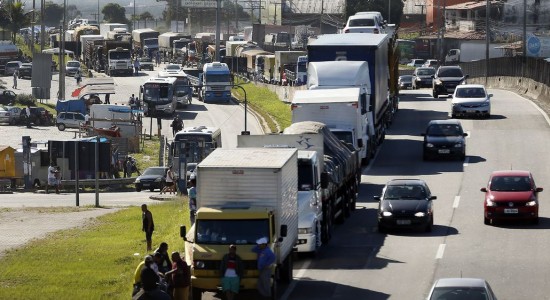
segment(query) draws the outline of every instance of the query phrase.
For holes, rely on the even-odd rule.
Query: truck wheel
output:
[[[291,282],[293,278],[293,263],[292,254],[289,254],[285,260],[284,260],[280,270],[280,281],[287,284]]]
[[[202,296],[202,290],[198,288],[193,287],[191,292],[192,294],[192,300],[201,300]]]
[[[332,211],[330,207],[330,205],[327,209],[326,214],[322,223],[322,225],[321,240],[324,245],[328,244],[331,238],[332,230]]]
[[[439,93],[438,95],[437,91],[433,90],[432,94],[433,96],[433,98],[437,99],[439,97]]]

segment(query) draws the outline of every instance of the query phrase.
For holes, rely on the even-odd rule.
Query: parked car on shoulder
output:
[[[465,299],[471,300],[475,299],[492,300],[498,300],[488,282],[483,279],[475,278],[443,278],[435,281],[429,293],[428,300],[434,300]]]
[[[11,114],[5,107],[1,106],[0,107],[0,124],[10,124]]]
[[[432,201],[438,198],[432,195],[430,190],[426,182],[420,179],[395,179],[388,182],[383,189],[381,196],[375,196],[374,199],[379,201],[378,214],[378,230],[382,233],[387,232],[388,229],[409,228],[418,228],[431,233],[434,221],[434,210]]]
[[[495,171],[491,173],[487,186],[480,189],[485,193],[484,206],[484,224],[488,225],[500,220],[526,220],[538,225],[539,219],[539,208],[538,193],[542,192],[543,188],[537,186],[531,172],[519,170],[505,170],[501,171]]]
[[[467,85],[461,85],[457,86],[452,98],[451,117],[455,118],[458,116],[476,116],[490,118],[491,110],[491,102],[490,100],[493,95],[488,93],[483,85],[478,85],[471,84]]]
[[[413,89],[418,89],[424,87],[432,87],[433,77],[436,71],[434,68],[430,67],[420,67],[415,69],[413,73],[412,86]]]
[[[462,161],[465,159],[466,149],[465,138],[468,134],[464,132],[460,122],[456,120],[431,120],[428,125],[425,132],[421,134],[424,138],[423,145],[423,159],[426,160],[432,159],[438,157],[455,157]]]
[[[6,105],[11,104],[15,102],[17,96],[16,95],[13,91],[0,89],[0,104]]]
[[[80,127],[84,122],[85,124],[85,117],[82,113],[76,112],[61,112],[57,115],[56,120],[56,126],[60,131],[64,131],[67,128],[80,128]]]
[[[149,189],[152,193],[156,189],[162,190],[164,188],[166,180],[166,173],[168,169],[167,167],[149,167],[140,175],[136,179],[134,183],[135,185],[135,191],[139,192],[144,189]]]
[[[19,76],[18,76],[20,79],[25,78],[32,78],[32,63],[23,63],[19,69]]]
[[[14,72],[20,68],[23,63],[20,61],[8,61],[5,66],[4,75],[10,76],[8,75],[13,75]]]
[[[54,118],[52,114],[43,107],[30,107],[31,114],[30,117],[30,122],[35,125],[40,126],[47,126],[54,125]],[[21,109],[20,117],[19,118],[18,123],[25,124],[28,116],[26,114],[26,109]]]
[[[4,106],[4,109],[8,111],[9,113],[9,119],[8,123],[11,125],[16,125],[19,120],[21,113],[22,108],[21,107],[13,106]]]
[[[437,98],[441,95],[452,95],[459,84],[465,84],[468,77],[469,76],[464,74],[460,66],[440,66],[437,70],[433,78],[433,85],[432,92],[433,98]]]

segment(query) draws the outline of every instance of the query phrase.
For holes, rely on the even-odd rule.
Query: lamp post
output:
[[[250,135],[250,132],[247,131],[247,96],[246,91],[242,86],[238,85],[233,85],[233,88],[239,88],[243,91],[245,99],[244,104],[244,111],[245,109],[244,118],[244,131],[240,133],[242,134],[240,135]]]
[[[388,0],[388,24],[391,24],[391,0]]]

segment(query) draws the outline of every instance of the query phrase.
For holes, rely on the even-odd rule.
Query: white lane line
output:
[[[440,244],[437,252],[436,255],[435,259],[442,259],[443,257],[446,245],[447,244]]]
[[[458,208],[460,200],[460,196],[455,196],[453,204],[453,208],[456,208],[454,209]]]
[[[298,281],[297,279],[301,278],[305,275],[304,274],[309,267],[313,259],[309,259],[311,260],[306,261],[302,267],[296,274],[294,277],[294,279],[290,284],[283,295],[280,299],[281,300],[288,300],[290,295],[294,289]]]
[[[463,166],[466,167],[469,165],[469,158],[470,157],[466,156],[463,163]]]

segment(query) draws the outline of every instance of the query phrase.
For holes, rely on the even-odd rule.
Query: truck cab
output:
[[[229,69],[227,64],[218,62],[214,62],[212,63],[206,63],[203,68],[202,79],[202,89],[199,97],[205,102],[229,102],[231,98],[231,78]]]
[[[108,67],[105,72],[110,76],[114,74],[124,74],[130,76],[133,74],[133,67],[131,59],[131,53],[129,49],[125,49],[118,47],[115,49],[108,50],[107,58],[108,62]]]

